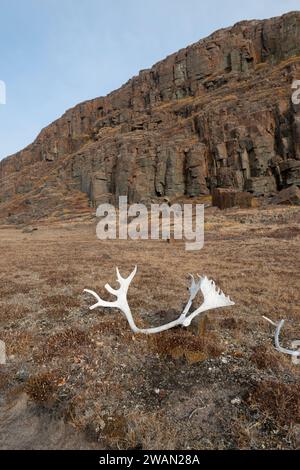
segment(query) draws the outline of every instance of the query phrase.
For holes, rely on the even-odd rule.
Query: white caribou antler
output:
[[[285,348],[281,347],[279,341],[279,336],[282,328],[285,322],[284,318],[277,323],[276,323],[264,315],[263,318],[267,321],[272,325],[276,327],[275,333],[274,337],[275,347],[279,352],[291,355],[291,356],[300,357],[300,351],[298,350],[292,350]]]
[[[135,267],[131,274],[127,278],[123,278],[120,274],[118,268],[116,268],[117,274],[117,280],[120,286],[120,289],[114,289],[108,284],[105,285],[106,290],[110,293],[116,296],[116,300],[111,302],[103,300],[93,291],[85,288],[83,292],[88,292],[96,298],[97,302],[89,308],[91,310],[99,306],[117,308],[124,314],[131,328],[134,333],[143,333],[147,334],[158,333],[169,329],[179,325],[185,326],[189,326],[193,318],[203,312],[216,308],[234,305],[230,298],[224,295],[222,291],[216,288],[215,283],[206,277],[200,277],[197,283],[191,274],[192,282],[189,288],[190,295],[189,299],[181,315],[175,320],[161,326],[143,329],[137,327],[132,316],[130,308],[127,301],[127,294],[129,286],[137,271],[137,267]],[[204,301],[198,309],[188,315],[191,305],[199,290],[203,293]]]

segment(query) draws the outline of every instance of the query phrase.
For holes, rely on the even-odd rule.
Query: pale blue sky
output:
[[[61,0],[0,0],[0,80],[5,81],[7,89],[7,105],[0,105],[0,159],[21,149],[34,140],[40,130],[59,116],[67,109],[82,101],[106,94],[120,86],[140,70],[149,67],[169,54],[208,35],[217,29],[231,25],[242,19],[265,18],[300,9],[300,0],[254,0],[247,2],[238,0]]]

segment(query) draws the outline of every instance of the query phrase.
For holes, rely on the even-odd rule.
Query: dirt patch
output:
[[[36,450],[57,449],[94,449],[99,447],[88,441],[85,435],[66,423],[64,419],[53,415],[47,410],[32,405],[27,395],[23,393],[10,402],[3,405],[0,410],[0,449],[8,449],[27,450],[32,449]]]

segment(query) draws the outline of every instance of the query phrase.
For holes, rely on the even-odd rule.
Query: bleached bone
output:
[[[277,323],[276,323],[265,316],[262,317],[272,325],[276,327],[274,338],[275,347],[279,352],[293,356],[297,357],[300,356],[300,351],[295,350],[291,350],[280,346],[279,337],[282,328],[285,322],[284,318]]]
[[[198,315],[212,309],[229,306],[235,303],[220,290],[216,287],[214,282],[205,277],[199,277],[197,283],[191,274],[192,281],[189,290],[190,295],[187,303],[183,311],[177,319],[158,327],[146,328],[141,328],[137,327],[132,316],[130,308],[127,299],[127,294],[129,286],[137,271],[137,265],[127,278],[123,278],[120,274],[118,268],[116,268],[117,276],[117,280],[120,286],[119,289],[114,289],[108,284],[105,285],[106,290],[117,298],[115,301],[106,301],[100,298],[98,294],[93,291],[85,288],[83,292],[87,292],[95,297],[97,302],[89,308],[92,310],[98,307],[106,307],[117,308],[123,313],[127,320],[131,329],[135,333],[140,333],[149,334],[158,333],[180,325],[185,327],[189,326],[193,318]],[[204,300],[201,306],[193,312],[189,314],[192,303],[200,289],[202,293]]]

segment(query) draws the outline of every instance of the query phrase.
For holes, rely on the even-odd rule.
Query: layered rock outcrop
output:
[[[300,12],[292,12],[281,17],[260,21],[243,21],[230,28],[219,30],[209,37],[171,55],[148,70],[143,70],[119,89],[106,96],[83,103],[69,110],[59,119],[43,130],[30,146],[0,162],[0,217],[43,217],[54,211],[59,200],[71,210],[83,209],[85,205],[95,206],[101,202],[114,202],[119,195],[127,195],[130,202],[150,200],[154,198],[208,194],[214,187],[229,187],[258,194],[271,194],[290,185],[300,185],[300,106],[291,103],[292,82],[300,78]]]

